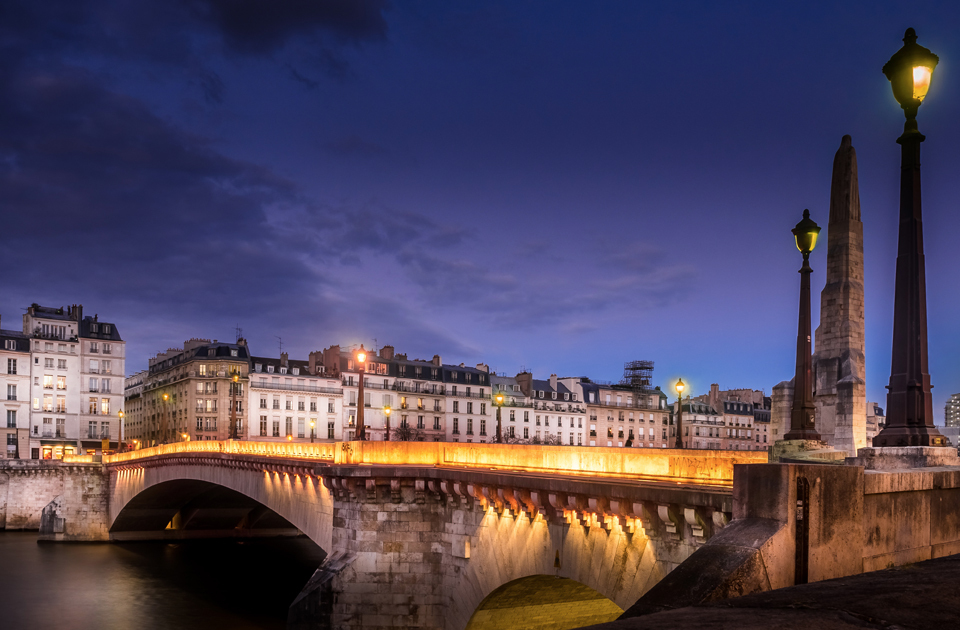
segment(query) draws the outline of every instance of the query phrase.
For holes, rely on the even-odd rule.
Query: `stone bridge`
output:
[[[733,464],[766,462],[765,453],[403,442],[364,442],[309,444],[204,441],[174,444],[103,457],[108,481],[106,525],[111,540],[237,535],[252,536],[303,532],[324,550],[328,556],[291,608],[291,627],[385,628],[406,627],[432,628],[537,627],[544,618],[566,617],[568,628],[613,619],[728,523],[732,510]]]

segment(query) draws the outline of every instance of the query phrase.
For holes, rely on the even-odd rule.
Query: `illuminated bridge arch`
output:
[[[483,600],[466,626],[466,630],[499,630],[506,627],[515,630],[531,630],[548,627],[557,630],[582,627],[614,620],[623,613],[623,609],[599,592],[577,581],[553,575],[533,575],[511,581],[496,589]]]

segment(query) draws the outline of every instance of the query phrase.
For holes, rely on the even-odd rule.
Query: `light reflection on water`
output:
[[[36,544],[37,532],[0,532],[0,626],[8,628],[90,630],[112,629],[243,630],[284,628],[287,608],[322,560],[323,552],[307,538],[244,541],[199,540],[174,544],[155,542],[108,544]]]

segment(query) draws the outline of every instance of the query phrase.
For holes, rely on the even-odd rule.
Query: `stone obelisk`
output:
[[[856,154],[849,135],[845,135],[834,158],[828,228],[826,284],[821,294],[820,322],[815,334],[815,347],[813,359],[816,426],[823,439],[835,449],[844,451],[850,456],[856,456],[858,448],[866,447],[866,423],[863,239],[858,186]]]

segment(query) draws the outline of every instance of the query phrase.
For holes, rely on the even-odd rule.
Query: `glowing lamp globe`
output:
[[[678,392],[678,395],[681,395],[685,388],[685,386],[681,379],[678,379],[678,381],[675,387],[677,392]]]
[[[392,411],[391,407],[387,406],[388,407],[384,407],[383,411],[386,416],[389,416],[392,412]]]
[[[932,75],[940,59],[929,50],[917,44],[917,36],[914,28],[908,28],[903,39],[904,44],[883,67],[882,71],[891,83],[892,90],[896,99],[903,109],[907,111],[913,110],[914,117],[916,110],[927,94],[932,79]]]
[[[357,359],[360,364],[365,364],[366,360],[366,352],[362,344],[357,354]]]
[[[809,218],[809,210],[804,210],[803,219],[791,230],[795,237],[797,248],[804,256],[808,256],[812,252],[815,247],[819,233],[821,229],[814,221]]]
[[[503,403],[503,400],[504,398],[502,394],[497,394],[495,399],[497,404],[499,405]]]

